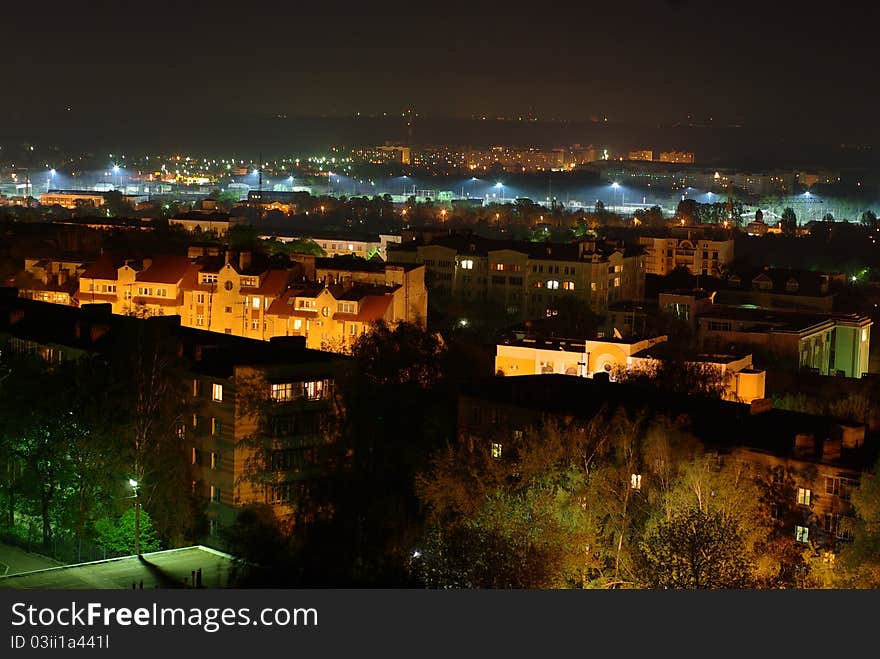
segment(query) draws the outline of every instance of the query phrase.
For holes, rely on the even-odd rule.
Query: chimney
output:
[[[252,253],[246,250],[239,253],[239,269],[243,271],[250,267],[252,260]]]
[[[231,254],[229,249],[226,249],[224,253],[224,264],[227,265],[230,263]]]

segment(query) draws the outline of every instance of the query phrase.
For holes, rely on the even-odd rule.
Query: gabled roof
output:
[[[148,283],[173,284],[179,283],[184,277],[188,270],[195,267],[186,256],[166,255],[157,255],[147,268],[136,275],[136,281]]]
[[[126,264],[126,260],[120,256],[107,252],[98,257],[95,261],[90,264],[82,274],[80,278],[109,279],[117,279],[119,268]]]
[[[337,313],[332,316],[337,320],[347,320],[363,322],[374,322],[383,319],[392,301],[392,296],[388,295],[380,296],[368,296],[361,302],[358,314]]]

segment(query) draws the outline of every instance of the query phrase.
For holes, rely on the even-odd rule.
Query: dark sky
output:
[[[424,115],[523,114],[573,119],[608,116],[609,121],[648,125],[688,122],[777,126],[842,140],[871,140],[877,136],[878,4],[830,2],[820,9],[803,2],[617,1],[562,3],[545,0],[527,3],[496,2],[318,2],[133,1],[60,2],[48,1],[5,4],[2,27],[4,68],[22,84],[5,87],[2,115],[54,117],[65,112],[102,116],[103,127],[119,127],[131,116],[217,114],[262,112],[310,115],[397,112],[410,105]]]

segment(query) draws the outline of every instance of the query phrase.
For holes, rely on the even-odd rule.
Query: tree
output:
[[[671,519],[664,520],[648,532],[644,540],[640,545],[648,571],[648,584],[654,588],[700,589],[717,589],[744,588],[749,584],[748,565],[744,555],[742,540],[736,520],[718,510],[703,511],[697,507],[675,512]]]
[[[689,226],[697,223],[699,219],[699,211],[697,201],[688,198],[680,201],[677,207],[675,215],[676,220],[680,221],[684,220]]]
[[[107,213],[108,217],[131,217],[133,213],[133,207],[125,198],[123,194],[117,190],[112,190],[106,193],[104,204],[102,207]]]
[[[874,212],[870,210],[866,210],[861,214],[860,221],[862,225],[873,231],[877,228],[877,218]]]
[[[230,228],[226,236],[227,243],[230,249],[235,250],[248,250],[255,251],[260,245],[259,230],[254,226],[250,224],[236,224]]]
[[[863,474],[858,487],[854,488],[851,495],[851,502],[855,513],[852,519],[848,521],[848,530],[852,535],[852,543],[841,551],[839,573],[836,580],[843,585],[856,588],[880,588],[880,479],[876,474],[880,473],[880,462],[868,473]]]
[[[797,227],[797,218],[793,208],[788,207],[783,210],[780,221],[780,226],[782,233],[789,235],[796,233]]]
[[[589,564],[590,548],[595,544],[583,505],[583,436],[575,430],[551,424],[541,429],[529,429],[520,439],[506,440],[501,445],[501,456],[493,452],[490,442],[450,445],[434,454],[430,467],[417,478],[417,491],[428,512],[428,523],[418,547],[414,569],[422,581],[431,587],[508,588],[554,588],[583,584]]]
[[[108,518],[101,518],[96,524],[97,542],[109,552],[118,555],[130,555],[136,552],[135,539],[136,512],[133,506],[114,521]],[[149,512],[141,509],[137,537],[139,541],[141,552],[157,551],[161,548],[161,544],[156,535]]]

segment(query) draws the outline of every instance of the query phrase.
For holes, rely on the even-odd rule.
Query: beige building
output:
[[[680,267],[686,268],[691,274],[717,276],[730,266],[734,258],[734,240],[711,240],[702,238],[648,237],[641,237],[638,242],[647,250],[646,262],[646,273],[664,276]]]
[[[579,243],[539,243],[491,240],[471,235],[453,235],[427,241],[412,241],[390,250],[391,258],[395,261],[424,264],[429,288],[448,292],[462,300],[490,300],[503,305],[510,315],[525,318],[539,318],[555,315],[563,301],[570,300],[586,304],[597,313],[605,311],[609,304],[621,300],[641,299],[644,295],[645,257],[640,249],[622,248],[594,241],[583,241]]]
[[[695,161],[694,152],[669,151],[664,152],[660,152],[658,159],[661,162],[685,164],[693,164]]]
[[[665,358],[664,345],[668,337],[659,336],[639,340],[603,339],[581,341],[556,339],[526,339],[508,344],[496,345],[495,369],[496,375],[509,376],[560,374],[588,377],[601,373],[607,374],[614,381],[622,372],[653,372]],[[749,403],[765,396],[765,371],[753,368],[752,355],[698,354],[686,361],[716,375],[726,383],[724,399]]]
[[[75,295],[78,289],[78,278],[85,270],[87,265],[82,259],[25,258],[24,269],[16,278],[15,282],[18,288],[20,297],[40,301],[66,305],[75,305]]]
[[[280,336],[303,336],[309,348],[346,352],[357,337],[369,330],[371,323],[382,320],[390,323],[405,321],[425,326],[427,314],[427,293],[424,287],[424,267],[365,262],[361,259],[318,259],[308,256],[286,268],[256,267],[247,251],[234,259],[202,254],[194,259],[182,256],[160,255],[140,261],[105,254],[89,266],[79,278],[78,303],[110,302],[113,313],[143,317],[162,315],[179,315],[183,326],[263,341]]]

